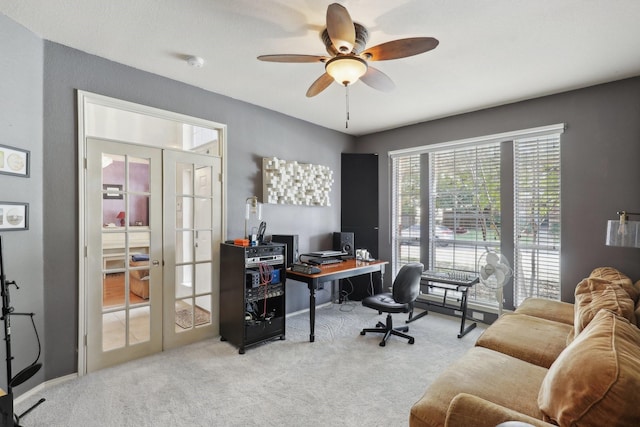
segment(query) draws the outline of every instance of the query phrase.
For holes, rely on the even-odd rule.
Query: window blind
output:
[[[420,154],[394,158],[392,162],[393,175],[392,184],[392,211],[393,225],[392,229],[393,255],[393,275],[405,264],[420,261],[420,222],[421,204],[420,195],[421,181]]]
[[[526,298],[533,296],[560,300],[560,134],[535,138],[514,140],[514,290],[516,306]]]
[[[460,270],[470,272],[478,271],[478,259],[488,249],[499,249],[501,237],[500,166],[500,143],[491,143],[476,146],[442,150],[430,153],[430,185],[429,189],[430,221],[429,227],[430,243],[430,268],[437,271]],[[476,285],[469,294],[469,299],[495,305],[495,292]]]

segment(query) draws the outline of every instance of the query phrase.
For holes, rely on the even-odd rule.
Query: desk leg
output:
[[[461,310],[462,312],[461,317],[461,321],[460,332],[457,337],[461,338],[478,325],[474,322],[465,328],[465,323],[467,315],[467,291],[462,292]]]
[[[315,278],[309,285],[310,297],[309,304],[310,302],[310,339],[309,337],[310,342],[314,342],[315,338],[314,332],[315,326],[315,317],[316,301],[315,294],[318,282]]]

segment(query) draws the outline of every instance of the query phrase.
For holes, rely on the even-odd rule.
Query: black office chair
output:
[[[392,292],[382,293],[367,297],[362,302],[363,306],[387,313],[386,324],[378,322],[376,328],[367,328],[362,330],[360,334],[364,335],[368,332],[383,333],[385,334],[379,345],[384,347],[390,335],[396,335],[408,339],[408,344],[414,344],[414,338],[402,332],[408,332],[408,326],[394,328],[391,313],[408,313],[412,312],[414,303],[419,294],[420,284],[420,280],[424,267],[422,263],[411,263],[403,266],[398,273],[394,281],[392,288]]]

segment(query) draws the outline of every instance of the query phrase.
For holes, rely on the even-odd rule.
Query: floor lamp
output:
[[[7,281],[4,270],[2,236],[0,236],[0,281],[2,301],[2,318],[4,325],[6,353],[7,389],[7,398],[11,400],[13,399],[12,389],[26,381],[38,372],[43,365],[38,362],[41,352],[41,346],[34,320],[33,319],[34,313],[16,313],[10,303],[9,285],[13,285],[19,289],[15,281]],[[11,348],[11,316],[29,316],[32,322],[38,344],[38,354],[35,361],[19,372],[14,377],[12,374],[12,362],[13,358]],[[30,412],[46,400],[42,397],[37,403],[32,406],[26,411],[18,416],[13,413],[13,404],[7,405],[10,409],[9,414],[0,414],[8,427],[20,427],[20,419]]]
[[[608,246],[631,247],[640,247],[640,221],[629,221],[629,216],[640,216],[640,213],[636,213],[624,211],[618,211],[619,220],[609,220],[607,223],[607,231],[605,244]]]

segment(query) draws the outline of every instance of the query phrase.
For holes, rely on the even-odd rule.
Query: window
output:
[[[476,146],[440,150],[429,154],[429,226],[430,258],[428,264],[432,270],[443,271],[460,270],[468,272],[478,272],[477,260],[488,249],[499,250],[501,241],[500,166],[500,142]],[[495,301],[495,292],[480,286],[474,286],[469,294],[469,298],[480,302],[491,304]]]
[[[390,153],[391,161],[392,194],[391,211],[393,252],[392,265],[394,274],[407,262],[422,261],[428,269],[443,271],[449,270],[478,271],[478,259],[487,250],[496,250],[506,256],[513,269],[513,282],[504,290],[508,306],[516,306],[528,296],[541,296],[554,299],[560,299],[560,137],[565,125],[560,124],[546,127],[421,147]],[[497,306],[495,292],[477,284],[469,295],[470,302],[483,305]],[[503,230],[502,218],[510,218],[507,228]],[[509,253],[504,253],[503,248],[509,248]],[[506,162],[506,169],[501,162]]]
[[[515,245],[514,262],[514,290],[516,305],[529,296],[543,297],[553,299],[560,299],[559,279],[560,270],[560,139],[558,134],[544,137],[516,140],[514,146],[514,241]]]
[[[394,219],[393,247],[392,256],[394,260],[394,275],[404,264],[420,261],[420,223],[421,207],[420,198],[421,180],[420,155],[411,155],[393,159],[393,168],[394,172],[392,198],[392,215]]]

